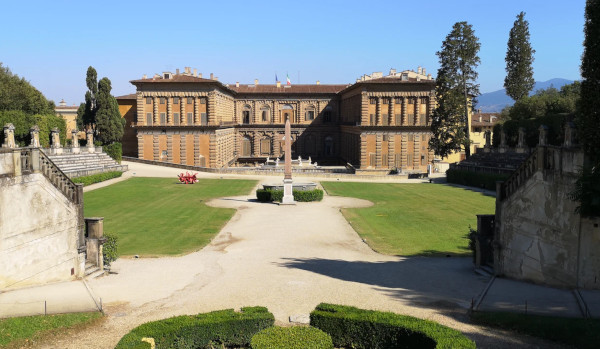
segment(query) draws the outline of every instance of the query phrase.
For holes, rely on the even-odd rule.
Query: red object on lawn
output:
[[[197,179],[196,177],[197,173],[191,174],[190,173],[186,171],[186,173],[185,175],[182,173],[178,175],[179,180],[181,183],[188,184],[193,184],[199,181]]]

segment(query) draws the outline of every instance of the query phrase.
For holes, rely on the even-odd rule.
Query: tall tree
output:
[[[98,91],[97,72],[91,65],[87,70],[86,75],[86,85],[88,89],[85,95],[85,103],[81,103],[77,113],[77,124],[80,129],[88,129],[95,130],[96,124],[96,120],[97,106],[96,99]]]
[[[475,36],[471,25],[466,22],[458,22],[453,25],[452,30],[443,42],[441,51],[436,52],[440,63],[436,79],[436,92],[437,106],[434,110],[432,124],[433,137],[430,139],[429,146],[437,155],[444,157],[464,147],[466,157],[470,157],[470,142],[468,125],[469,109],[472,109],[476,102],[476,98],[479,94],[479,85],[475,83],[478,75],[475,69],[480,63],[478,52],[480,48],[479,39]]]
[[[12,73],[8,67],[4,66],[0,63],[0,110],[22,111],[27,114],[35,114],[54,115],[54,102],[47,100],[44,95],[26,80]]]
[[[97,102],[96,125],[97,138],[105,145],[120,141],[123,135],[125,122],[120,113],[116,99],[110,94],[111,90],[111,81],[105,77],[99,81],[98,86],[96,104]]]
[[[535,53],[530,44],[529,22],[524,19],[525,12],[521,12],[517,17],[516,21],[510,31],[507,45],[506,62],[506,69],[507,75],[504,81],[504,85],[506,92],[513,100],[518,101],[527,96],[534,86],[533,71],[532,64],[534,60],[533,54]]]

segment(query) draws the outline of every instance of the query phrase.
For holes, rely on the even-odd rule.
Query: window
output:
[[[178,113],[174,113],[173,115],[174,121],[174,125],[178,126],[180,123],[180,114]]]
[[[413,140],[414,142],[414,136],[413,134],[409,134],[408,137],[408,141],[412,142]]]
[[[424,114],[420,114],[419,119],[420,124],[421,126],[425,126],[426,124],[426,115]]]
[[[389,99],[387,98],[383,98],[382,101],[383,104],[389,104]]]
[[[388,155],[387,153],[383,153],[382,156],[382,165],[383,167],[387,167],[388,165]]]
[[[376,154],[374,153],[370,153],[369,156],[369,166],[375,167],[376,165]]]
[[[264,122],[268,121],[268,112],[265,110],[263,110],[262,113],[262,121]]]
[[[428,97],[421,97],[420,99],[420,103],[422,104],[426,104],[428,99],[426,98]]]
[[[152,98],[150,97],[146,97],[146,104],[152,104]]]
[[[324,123],[325,122],[331,122],[331,111],[329,110],[325,110],[323,116]]]
[[[410,105],[414,104],[414,99],[410,98],[408,100],[408,104],[412,104]]]
[[[407,117],[407,121],[408,125],[414,125],[415,123],[415,115],[413,114],[408,114]]]
[[[160,104],[165,104],[166,100],[166,98],[164,97],[160,97]]]
[[[376,104],[376,98],[370,98],[369,101],[370,104]]]
[[[165,125],[166,123],[166,113],[162,112],[161,114],[160,112],[160,125]]]
[[[265,139],[261,139],[260,146],[261,155],[270,155],[271,151],[271,144],[270,139],[266,138]]]
[[[401,125],[402,121],[401,114],[395,114],[395,125]]]
[[[388,120],[389,122],[388,115],[389,114],[382,114],[382,125],[384,126],[388,126]]]
[[[192,104],[193,102],[193,98],[191,97],[187,97],[187,104]]]
[[[396,97],[395,100],[395,104],[401,104],[402,102],[402,98],[398,97]]]
[[[250,112],[249,110],[246,110],[242,111],[242,123],[245,124],[249,124],[250,122]]]
[[[152,117],[152,113],[146,113],[146,125],[147,125],[151,126],[152,124],[153,119]]]
[[[308,110],[306,113],[306,121],[314,120],[314,116],[315,112],[314,110]]]
[[[241,156],[246,157],[252,156],[251,155],[251,140],[247,137],[245,137],[242,139]]]
[[[179,97],[174,97],[173,100],[174,105],[175,104],[179,104]]]
[[[375,116],[374,114],[370,114],[370,119],[369,123],[370,125],[374,125],[375,123]]]
[[[401,159],[401,154],[397,153],[396,155],[395,153],[394,166],[397,168],[401,168],[402,166],[402,161],[401,163],[402,157]]]
[[[206,104],[206,99],[205,98],[201,98],[200,100],[200,104]]]
[[[203,112],[202,114],[201,112],[201,125],[208,125],[207,113]]]
[[[193,113],[192,112],[188,112],[187,115],[187,124],[189,125],[193,125],[194,123],[193,117]]]

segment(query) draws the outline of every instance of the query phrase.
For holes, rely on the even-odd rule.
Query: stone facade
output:
[[[350,164],[363,170],[389,170],[397,168],[406,173],[426,171],[434,156],[428,149],[432,111],[435,105],[435,82],[428,76],[412,72],[406,76],[400,73],[378,78],[363,79],[351,85],[302,85],[282,86],[278,83],[273,85],[260,85],[257,80],[253,85],[225,85],[213,78],[204,80],[187,69],[183,74],[169,74],[131,81],[138,88],[135,95],[116,97],[121,107],[128,106],[126,134],[135,132],[137,144],[124,140],[124,154],[134,155],[141,159],[217,168],[264,161],[267,157],[282,157],[285,116],[291,117],[292,156],[310,157],[321,164]]]

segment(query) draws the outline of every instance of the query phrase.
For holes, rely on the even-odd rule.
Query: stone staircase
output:
[[[66,175],[70,178],[85,176],[112,171],[127,171],[127,166],[119,164],[104,152],[83,153],[66,153],[53,155],[49,154],[48,156],[57,167]]]
[[[100,277],[105,275],[105,271],[101,269],[97,266],[91,263],[87,262],[86,261],[85,268],[84,277],[88,279],[91,279]]]

